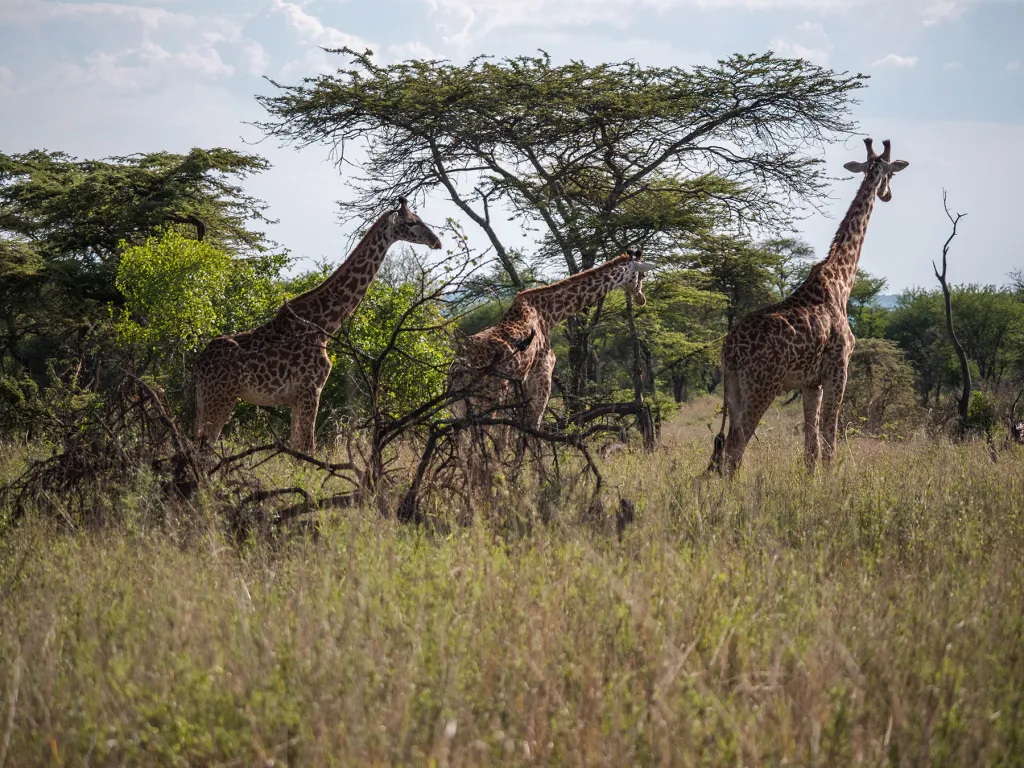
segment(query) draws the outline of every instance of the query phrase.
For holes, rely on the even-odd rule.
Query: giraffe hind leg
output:
[[[763,388],[758,396],[748,398],[734,418],[730,416],[730,427],[725,442],[725,475],[730,478],[739,468],[748,443],[752,439],[761,420],[767,411],[779,388]]]
[[[803,388],[804,439],[805,445],[805,463],[808,471],[813,473],[818,460],[820,446],[819,431],[819,417],[822,394],[822,388],[819,384]]]
[[[823,467],[828,468],[832,465],[836,452],[838,433],[838,421],[846,384],[848,360],[840,359],[826,371],[822,389],[821,422],[822,441],[821,460]]]

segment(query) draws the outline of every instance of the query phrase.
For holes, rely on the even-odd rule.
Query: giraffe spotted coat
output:
[[[520,400],[525,401],[524,424],[535,428],[539,427],[550,396],[555,355],[551,348],[551,333],[560,322],[599,300],[616,287],[622,287],[631,292],[640,307],[646,302],[642,290],[643,274],[654,267],[636,254],[623,254],[600,265],[553,284],[520,292],[497,324],[466,339],[449,369],[449,393],[466,392],[469,396],[453,403],[453,411],[458,418],[464,416],[471,407],[476,414],[489,413]],[[522,388],[522,398],[511,387]]]
[[[813,471],[820,456],[827,467],[835,457],[839,414],[847,378],[848,364],[855,342],[846,311],[875,197],[887,203],[891,198],[890,182],[893,174],[909,166],[905,160],[890,161],[890,142],[886,139],[882,155],[874,153],[871,139],[865,139],[867,162],[848,162],[845,169],[865,176],[833,240],[827,258],[813,266],[804,283],[782,302],[757,310],[744,318],[729,332],[723,344],[722,361],[724,397],[722,429],[717,437],[710,467],[730,476],[740,465],[745,448],[772,401],[784,390],[802,389],[803,398],[806,466]],[[725,437],[726,417],[730,426]]]
[[[320,396],[332,368],[326,347],[330,335],[354,312],[377,273],[391,244],[402,241],[441,248],[439,237],[409,209],[404,198],[399,198],[399,208],[386,213],[373,225],[342,265],[317,287],[286,302],[271,320],[252,330],[212,340],[199,356],[195,366],[196,418],[193,434],[204,444],[216,443],[239,399],[260,406],[288,406],[292,407],[290,443],[296,449],[311,455],[315,448],[314,431]]]

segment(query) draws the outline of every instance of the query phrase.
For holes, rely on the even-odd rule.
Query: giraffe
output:
[[[890,178],[910,164],[902,160],[891,161],[891,142],[885,139],[883,154],[875,154],[870,137],[865,139],[867,162],[852,161],[843,165],[849,172],[865,174],[856,195],[834,237],[827,258],[813,266],[804,283],[785,300],[752,312],[731,330],[723,343],[722,362],[724,398],[721,430],[715,439],[714,452],[708,470],[731,476],[740,465],[745,448],[771,402],[783,390],[801,388],[803,395],[805,447],[805,464],[813,473],[820,453],[823,466],[830,466],[835,456],[839,413],[847,378],[848,365],[855,343],[846,312],[847,301],[856,275],[861,249],[876,196],[885,203],[891,199]],[[729,433],[725,437],[725,422],[729,418]]]
[[[409,208],[406,199],[400,196],[397,208],[384,213],[372,226],[345,261],[320,285],[286,302],[271,320],[251,330],[212,340],[198,357],[195,368],[196,417],[193,434],[202,443],[216,443],[239,398],[254,405],[291,405],[290,446],[311,456],[315,448],[314,430],[321,392],[332,367],[326,348],[328,338],[357,307],[377,273],[391,244],[401,241],[441,248],[440,238]]]
[[[620,255],[600,265],[550,285],[519,292],[498,323],[464,340],[462,348],[449,368],[449,393],[472,392],[472,396],[453,402],[452,409],[457,418],[466,415],[471,404],[479,414],[508,403],[510,383],[519,383],[524,387],[525,401],[524,425],[539,429],[549,398],[556,359],[551,347],[550,334],[560,322],[600,299],[613,289],[622,286],[634,296],[638,306],[646,304],[642,288],[643,274],[654,268],[637,251]]]

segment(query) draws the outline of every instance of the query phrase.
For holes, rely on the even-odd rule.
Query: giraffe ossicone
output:
[[[326,347],[328,339],[356,309],[376,275],[391,244],[402,241],[441,249],[441,239],[408,207],[407,199],[399,196],[397,207],[385,213],[374,223],[345,261],[318,286],[285,302],[272,319],[254,329],[212,340],[198,357],[194,369],[196,409],[194,435],[203,445],[216,442],[239,400],[262,406],[290,406],[292,410],[290,443],[293,448],[311,455],[315,448],[315,424],[321,392],[332,368]]]
[[[717,436],[709,469],[731,476],[740,465],[744,451],[771,402],[784,390],[801,389],[803,396],[805,448],[805,463],[812,472],[820,459],[828,467],[835,458],[839,413],[846,385],[849,360],[855,344],[846,309],[856,274],[864,238],[876,197],[884,202],[891,200],[891,176],[910,165],[904,160],[891,160],[891,143],[885,139],[883,154],[876,154],[871,138],[866,138],[867,161],[850,161],[843,166],[851,172],[864,174],[863,180],[834,237],[827,257],[812,267],[805,281],[785,300],[750,313],[729,332],[723,344],[722,357],[723,409],[721,430]],[[728,435],[724,434],[727,418],[729,425]]]

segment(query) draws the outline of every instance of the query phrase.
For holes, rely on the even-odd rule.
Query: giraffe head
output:
[[[399,196],[398,200],[399,206],[388,217],[388,226],[394,239],[412,243],[428,245],[431,249],[440,249],[442,245],[440,238],[414,213],[409,209],[407,199]]]
[[[857,161],[851,161],[844,164],[844,168],[854,173],[875,174],[878,180],[877,193],[878,198],[884,202],[891,200],[891,192],[890,183],[892,175],[908,167],[909,162],[901,160],[891,161],[891,142],[887,139],[883,141],[884,150],[881,155],[876,154],[872,147],[872,138],[865,138],[864,142],[867,149],[867,161],[862,163]]]
[[[632,296],[637,306],[645,306],[646,298],[643,292],[643,284],[644,274],[654,268],[653,264],[643,261],[641,249],[638,248],[627,252],[628,259],[626,263],[626,275],[624,287]]]

